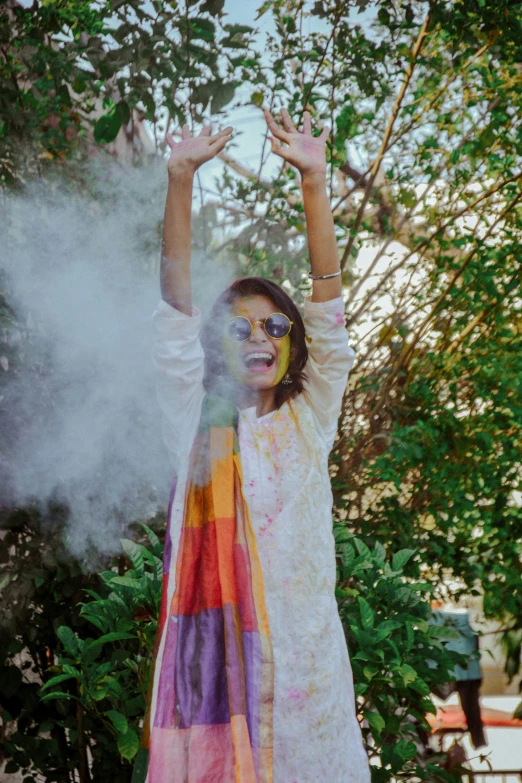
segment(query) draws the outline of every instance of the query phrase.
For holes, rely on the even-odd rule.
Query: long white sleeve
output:
[[[305,370],[308,380],[305,386],[305,393],[309,404],[328,444],[331,449],[337,430],[337,424],[349,372],[354,362],[355,353],[348,343],[348,337],[344,322],[344,299],[340,297],[326,302],[313,302],[307,298],[304,307],[304,319],[309,356]]]
[[[161,300],[153,315],[153,321],[155,332],[155,340],[152,350],[152,357],[157,373],[157,396],[162,414],[162,425],[163,437],[176,470],[180,460],[189,455],[198,426],[203,398],[204,353],[199,338],[201,327],[201,314],[195,307],[191,316],[182,313]]]

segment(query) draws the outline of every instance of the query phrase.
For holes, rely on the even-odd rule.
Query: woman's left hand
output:
[[[277,125],[270,111],[264,110],[265,119],[274,138],[271,138],[272,146],[272,151],[297,168],[303,177],[311,175],[326,176],[326,157],[325,152],[326,140],[329,134],[329,127],[324,127],[319,137],[312,136],[311,120],[309,111],[305,111],[303,117],[303,130],[298,132],[287,109],[282,109],[281,114],[284,130]],[[289,146],[283,147],[281,142],[285,142]]]

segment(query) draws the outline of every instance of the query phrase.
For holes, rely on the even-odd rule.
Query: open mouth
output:
[[[243,360],[246,367],[249,371],[256,372],[265,372],[275,363],[275,356],[268,352],[251,352],[245,356]]]

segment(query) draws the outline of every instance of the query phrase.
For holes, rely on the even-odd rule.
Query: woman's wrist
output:
[[[301,174],[301,183],[303,188],[316,189],[324,189],[326,186],[326,172],[319,171],[311,172],[306,172]]]
[[[178,163],[174,166],[168,166],[168,175],[169,181],[193,181],[196,172],[196,168],[192,165],[187,163]]]

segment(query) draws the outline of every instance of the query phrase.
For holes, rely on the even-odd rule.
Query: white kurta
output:
[[[354,354],[348,343],[344,322],[343,299],[339,298],[325,303],[306,302],[304,316],[309,352],[306,391],[278,410],[258,418],[254,407],[240,412],[238,431],[243,475],[243,489],[256,535],[263,576],[275,667],[274,698],[274,783],[370,783],[370,774],[355,710],[351,665],[334,595],[336,573],[334,540],[332,530],[332,498],[327,457],[334,441],[341,402]],[[157,338],[152,354],[158,373],[158,397],[163,416],[163,435],[179,478],[171,514],[172,564],[176,558],[181,527],[188,458],[197,429],[203,396],[203,353],[199,340],[201,317],[196,308],[190,318],[161,301],[154,315]],[[175,567],[170,568],[169,595],[174,591]]]

